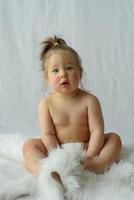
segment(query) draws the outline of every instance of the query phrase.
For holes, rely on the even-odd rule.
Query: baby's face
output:
[[[72,54],[68,52],[66,52],[59,50],[60,51],[53,52],[47,59],[47,73],[48,81],[50,84],[53,90],[62,93],[71,93],[77,89],[79,84],[80,78],[81,80],[80,72],[78,68],[78,66],[76,66],[76,61]]]

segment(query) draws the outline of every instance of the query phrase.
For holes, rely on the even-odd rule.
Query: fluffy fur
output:
[[[134,200],[134,149],[132,146],[128,148],[124,147],[122,153],[121,157],[121,161],[117,164],[113,164],[110,170],[101,175],[97,175],[88,171],[84,171],[82,166],[80,165],[80,161],[84,156],[83,145],[79,143],[71,144],[66,144],[62,146],[63,147],[52,151],[49,156],[41,161],[42,169],[39,177],[35,177],[26,170],[24,166],[22,155],[22,146],[26,138],[23,138],[19,135],[12,135],[6,136],[0,135],[1,142],[0,149],[0,185],[2,186],[0,189],[0,200],[13,200],[20,196],[25,195],[29,195],[29,200],[33,199],[40,200],[105,200],[109,199],[110,200]],[[52,172],[55,172],[59,174],[62,182],[62,184],[56,181],[52,176]]]

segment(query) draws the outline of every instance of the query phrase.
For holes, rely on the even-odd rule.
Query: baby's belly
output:
[[[73,142],[87,142],[89,140],[90,136],[90,134],[88,130],[83,129],[79,128],[80,129],[76,128],[78,129],[69,128],[65,127],[67,128],[61,127],[63,128],[58,128],[56,132],[57,132],[57,137],[60,143],[61,144]]]

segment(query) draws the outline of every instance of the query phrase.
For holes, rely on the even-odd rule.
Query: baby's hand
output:
[[[91,163],[92,159],[88,157],[84,158],[86,159],[80,161],[80,164],[84,166],[84,168],[85,170],[90,163]]]
[[[84,149],[87,150],[88,148],[89,142],[86,142],[84,145]]]

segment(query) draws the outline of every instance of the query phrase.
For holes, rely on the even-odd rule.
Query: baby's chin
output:
[[[75,89],[70,90],[72,89],[68,90],[58,90],[53,93],[55,93],[61,96],[69,96],[67,97],[71,96],[69,97],[76,96],[78,94],[79,90],[79,88]]]

